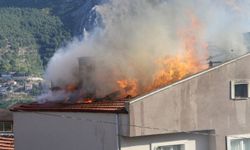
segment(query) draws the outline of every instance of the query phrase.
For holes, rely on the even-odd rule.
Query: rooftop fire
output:
[[[63,87],[52,88],[54,89],[59,89],[64,91],[68,94],[65,100],[71,100],[84,103],[91,103],[97,100],[107,100],[127,99],[135,97],[141,94],[145,94],[146,93],[167,85],[182,79],[188,76],[196,73],[207,68],[207,64],[202,64],[197,55],[198,52],[197,47],[205,49],[207,48],[206,43],[199,42],[196,36],[197,36],[197,31],[201,30],[201,26],[199,22],[195,16],[192,16],[190,26],[179,33],[182,43],[184,51],[174,56],[165,56],[154,61],[154,67],[157,68],[154,73],[148,84],[144,84],[143,78],[121,78],[115,81],[116,87],[112,92],[107,94],[102,97],[98,97],[98,90],[96,86],[95,76],[95,72],[96,66],[101,65],[96,63],[94,57],[80,57],[78,60],[79,65],[79,69],[78,82],[68,84]]]
[[[111,0],[112,1],[97,6],[94,8],[101,20],[100,26],[84,35],[84,40],[80,41],[76,40],[67,46],[58,50],[58,51],[50,61],[47,68],[45,76],[46,80],[52,83],[51,91],[39,98],[40,100],[49,101],[58,101],[60,100],[85,103],[89,103],[100,100],[116,100],[129,99],[147,93],[185,78],[208,68],[209,63],[205,60],[213,55],[213,51],[209,50],[209,43],[218,47],[215,51],[219,50],[226,54],[228,49],[245,49],[246,47],[241,37],[244,31],[239,31],[237,27],[242,25],[235,21],[232,27],[228,25],[224,29],[216,27],[224,26],[221,21],[224,11],[237,11],[223,2],[215,4],[202,1],[190,2],[161,0],[152,2],[151,0],[139,0],[135,1]],[[227,20],[234,20],[239,15],[238,11],[231,19],[232,15],[227,16]],[[246,52],[242,51],[236,51],[239,55]],[[199,4],[199,8],[195,7]],[[220,9],[226,7],[227,9]]]

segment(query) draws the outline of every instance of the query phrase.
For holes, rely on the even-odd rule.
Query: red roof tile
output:
[[[125,103],[126,101],[121,100],[117,100],[115,101],[97,101],[90,103],[79,103],[59,102],[48,102],[41,104],[34,102],[35,103],[25,104],[19,104],[15,105],[11,108],[9,109],[12,111],[43,111],[62,112],[98,112],[117,113],[127,113],[126,109],[125,108]]]
[[[0,136],[0,150],[14,150],[14,137],[12,136]]]

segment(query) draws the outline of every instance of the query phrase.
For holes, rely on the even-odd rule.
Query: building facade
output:
[[[80,149],[97,150],[199,150],[246,150],[250,149],[250,104],[249,100],[250,94],[250,67],[247,66],[250,62],[250,53],[243,56],[189,77],[175,83],[142,96],[126,101],[112,102],[95,102],[91,104],[39,104],[17,105],[11,109],[14,113],[14,131],[16,139],[15,144],[17,150],[24,150],[28,149],[41,150],[57,149],[64,150],[72,149],[76,150]]]
[[[9,111],[4,109],[0,109],[0,150],[14,150],[14,145],[13,128],[13,119],[12,112]]]

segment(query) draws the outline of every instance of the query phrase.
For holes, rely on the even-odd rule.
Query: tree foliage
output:
[[[34,8],[26,8],[2,7],[0,10],[0,71],[13,71],[28,72],[33,74],[37,74],[41,73],[43,66],[45,66],[50,58],[52,57],[56,49],[60,47],[65,41],[70,39],[70,33],[65,28],[59,17],[52,15],[49,8],[44,8],[40,9]]]

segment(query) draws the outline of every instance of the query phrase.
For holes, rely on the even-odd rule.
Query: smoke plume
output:
[[[228,53],[242,54],[246,52],[246,47],[243,34],[249,31],[249,14],[248,10],[249,2],[245,0],[153,0],[111,0],[101,5],[95,6],[95,9],[101,18],[102,22],[96,29],[86,34],[83,40],[76,39],[65,47],[59,49],[52,58],[48,65],[45,76],[46,80],[52,82],[53,86],[64,87],[70,84],[75,84],[79,83],[79,73],[78,58],[88,56],[94,58],[96,65],[94,77],[94,83],[98,96],[104,96],[119,88],[116,81],[125,79],[136,82],[139,90],[152,83],[152,78],[158,70],[157,60],[167,57],[176,56],[185,52],[188,46],[187,41],[191,42],[193,48],[196,50],[194,55],[200,63],[206,65],[206,58],[215,54]],[[192,40],[186,40],[187,38]]]

